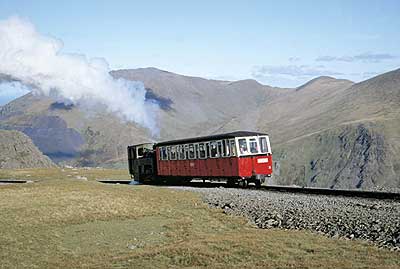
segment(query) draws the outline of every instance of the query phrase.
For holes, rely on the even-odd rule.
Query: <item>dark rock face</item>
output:
[[[376,131],[377,126],[359,124],[326,131],[306,138],[302,141],[296,141],[295,145],[289,144],[282,147],[275,147],[274,161],[276,162],[275,168],[280,167],[275,175],[277,182],[284,184],[293,184],[303,186],[308,186],[338,188],[349,188],[372,189],[377,187],[381,184],[391,187],[396,187],[395,174],[389,174],[387,167],[391,165],[391,161],[396,156],[388,156],[389,152],[385,138],[380,132]]]
[[[341,152],[339,156],[343,161],[338,172],[333,179],[333,183],[330,187],[335,187],[335,185],[341,177],[349,175],[353,179],[353,183],[356,188],[360,188],[367,184],[374,185],[374,178],[379,177],[383,175],[383,168],[385,156],[385,146],[383,137],[379,134],[377,134],[367,128],[363,125],[359,125],[355,131],[355,133],[352,137],[350,130],[346,130],[338,136],[340,143]],[[347,158],[346,155],[350,155]]]
[[[13,128],[21,131],[30,137],[38,148],[46,155],[57,161],[73,158],[77,156],[80,148],[84,144],[84,139],[76,129],[68,128],[66,122],[58,116],[38,116],[33,118],[30,126],[18,126]]]
[[[50,110],[70,110],[75,106],[71,103],[72,104],[67,104],[63,102],[55,102],[50,105]]]
[[[151,88],[146,88],[146,93],[145,95],[146,101],[152,101],[159,105],[159,107],[165,111],[169,111],[172,110],[173,101],[169,98],[164,97],[156,94]]]

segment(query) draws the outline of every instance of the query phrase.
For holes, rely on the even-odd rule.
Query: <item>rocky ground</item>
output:
[[[205,202],[214,207],[221,208],[228,214],[232,214],[245,216],[258,227],[263,228],[304,229],[325,234],[332,237],[342,237],[350,239],[360,239],[372,242],[382,247],[387,247],[394,250],[400,250],[400,203],[373,199],[339,197],[286,193],[257,190],[249,190],[225,188],[203,188],[184,187],[180,188],[201,193]]]

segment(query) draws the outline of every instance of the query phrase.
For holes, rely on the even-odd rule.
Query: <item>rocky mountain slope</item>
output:
[[[54,160],[71,162],[78,165],[125,165],[125,145],[153,140],[157,141],[237,130],[256,130],[270,133],[274,153],[275,173],[273,180],[277,183],[344,188],[400,187],[400,181],[400,123],[400,70],[395,70],[360,83],[328,77],[319,77],[295,89],[282,89],[262,85],[253,80],[232,81],[220,81],[180,75],[152,68],[112,71],[114,77],[142,81],[146,87],[148,100],[158,102],[161,108],[158,117],[160,130],[159,137],[151,137],[148,131],[133,124],[120,122],[114,116],[103,112],[99,114],[88,113],[76,107],[29,94],[11,102],[0,109],[0,129],[16,129],[28,134],[39,148]]]
[[[274,156],[276,161],[277,183],[291,183],[302,185],[320,186],[338,188],[365,188],[400,187],[400,117],[400,70],[395,70],[360,83],[349,85],[339,90],[339,92],[328,99],[323,106],[318,106],[310,102],[303,105],[306,112],[291,115],[297,120],[287,127],[281,117],[282,124],[274,125],[274,122],[265,121],[262,128],[269,128],[273,134],[277,137]],[[285,134],[291,132],[290,136]]]
[[[28,135],[39,149],[53,160],[57,162],[65,162],[73,165],[86,166],[113,166],[117,164],[125,164],[126,145],[150,139],[147,131],[142,128],[129,123],[123,123],[116,116],[106,113],[94,114],[92,115],[73,106],[67,106],[62,103],[58,103],[50,98],[41,96],[35,96],[31,94],[27,94],[5,105],[0,111],[0,129],[18,130]]]
[[[190,136],[195,136],[201,134],[207,135],[207,134],[220,132],[224,125],[233,123],[240,129],[255,129],[257,118],[252,112],[256,111],[270,101],[292,90],[286,89],[275,88],[263,85],[254,80],[228,81],[210,80],[197,77],[184,76],[152,68],[141,68],[143,69],[120,70],[110,72],[114,77],[132,80],[142,81],[147,89],[152,93],[169,101],[168,109],[163,109],[160,118],[161,129],[160,134],[161,139],[171,139]],[[246,117],[248,114],[253,116]]]
[[[249,80],[233,82],[210,80],[200,78],[183,76],[152,68],[125,70],[111,72],[114,77],[143,81],[147,89],[146,99],[159,103],[160,107],[158,118],[160,132],[157,137],[151,137],[149,131],[131,123],[122,122],[113,115],[104,112],[98,113],[87,112],[77,107],[60,103],[46,97],[29,94],[15,100],[4,106],[0,111],[0,128],[19,130],[29,135],[40,150],[57,162],[66,162],[82,166],[105,166],[126,165],[126,145],[154,140],[158,141],[218,132],[221,127],[232,121],[238,122],[241,128],[254,129],[256,119],[252,117],[248,120],[242,120],[242,116],[250,111],[248,107],[258,108],[262,105],[264,100],[272,96],[280,96],[287,90],[277,89],[262,85],[253,80]]]
[[[0,169],[6,169],[29,168],[43,168],[56,167],[56,165],[46,156],[41,153],[28,136],[18,131],[12,131],[0,130]]]

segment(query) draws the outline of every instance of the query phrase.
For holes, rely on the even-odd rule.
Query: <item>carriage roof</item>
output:
[[[212,140],[217,140],[233,138],[238,137],[252,136],[267,135],[266,133],[257,132],[245,131],[235,131],[235,132],[213,135],[198,137],[182,139],[176,140],[166,141],[158,143],[155,145],[156,147],[161,146],[174,145],[192,143],[200,142],[204,142]]]

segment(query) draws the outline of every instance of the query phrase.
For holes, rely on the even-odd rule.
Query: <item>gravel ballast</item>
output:
[[[342,237],[350,239],[360,239],[370,241],[380,246],[400,251],[400,203],[391,201],[371,199],[302,194],[274,192],[270,191],[237,189],[231,188],[205,188],[179,187],[179,189],[193,191],[201,193],[204,201],[213,207],[222,208],[225,213],[244,216],[260,228],[303,229],[321,233],[333,237]]]

